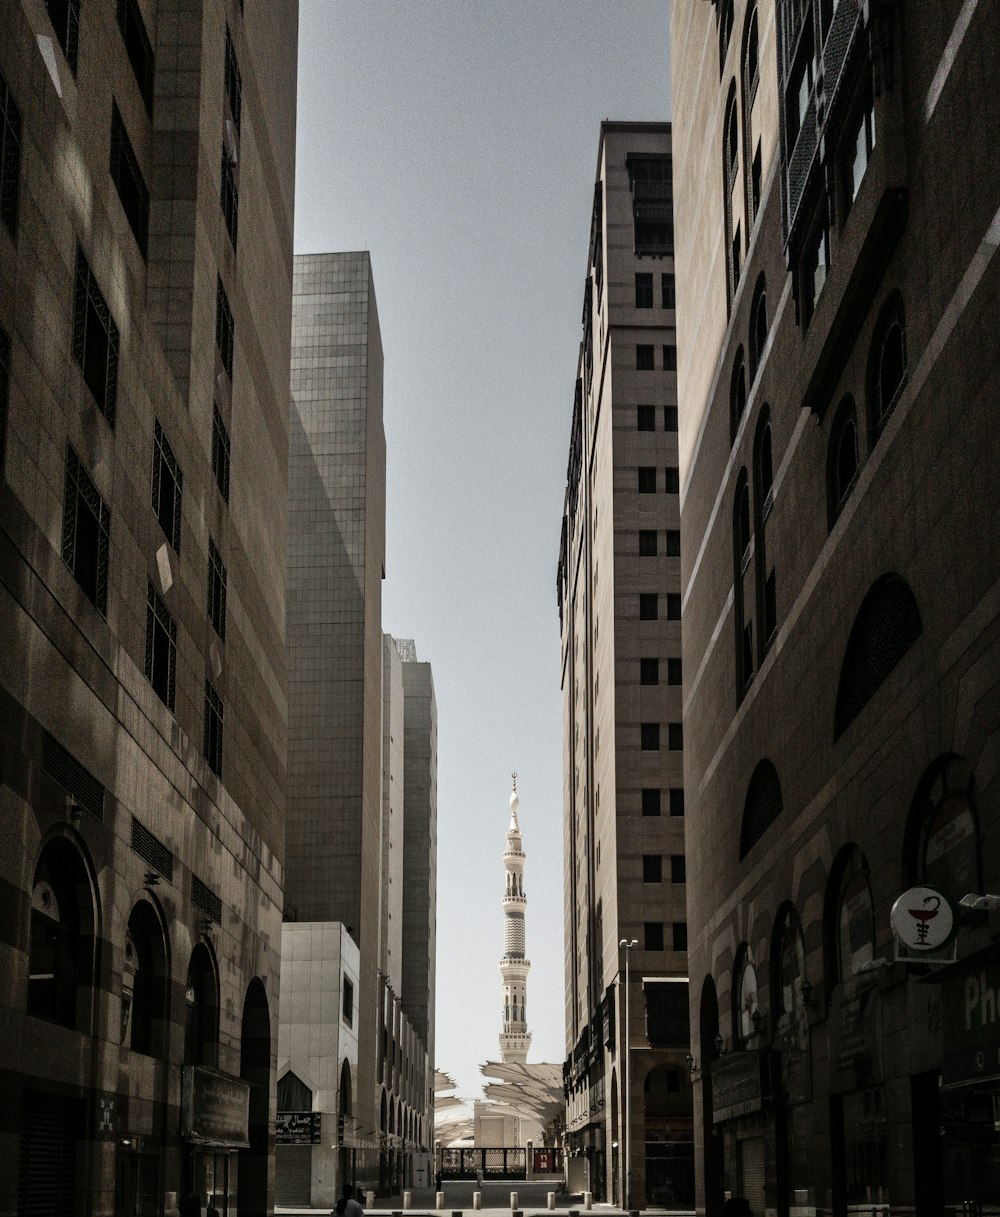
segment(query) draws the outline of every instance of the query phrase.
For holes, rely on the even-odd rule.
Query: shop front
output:
[[[745,1050],[730,1053],[711,1062],[710,1073],[714,1135],[721,1135],[723,1142],[723,1187],[731,1195],[744,1197],[755,1214],[765,1212],[765,1102],[770,1099],[770,1057],[766,1052]]]
[[[182,1071],[181,1135],[185,1145],[185,1187],[197,1193],[208,1209],[214,1208],[220,1217],[235,1217],[238,1185],[238,1151],[249,1147],[249,1119],[250,1085],[242,1079],[200,1066],[185,1066]]]

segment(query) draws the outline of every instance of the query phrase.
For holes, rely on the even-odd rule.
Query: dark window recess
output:
[[[20,167],[21,132],[21,117],[19,109],[3,75],[0,71],[0,218],[13,239],[17,234]]]
[[[152,113],[155,63],[153,51],[139,7],[136,0],[117,0],[117,20],[128,58],[133,70],[147,112]]]
[[[643,883],[662,883],[662,857],[659,855],[643,855]]]
[[[84,593],[102,615],[106,616],[110,527],[110,511],[70,446],[67,454],[62,546],[62,555]]]
[[[646,1009],[646,1034],[652,1047],[674,1047],[685,1050],[690,1042],[689,999],[689,987],[687,982],[652,982],[644,985]],[[670,1072],[668,1076],[668,1090],[675,1089],[670,1083]]]
[[[627,158],[633,206],[634,240],[635,254],[661,256],[673,253],[673,220],[671,178],[671,157],[667,155],[648,155],[634,154]]]
[[[668,723],[668,748],[671,750],[683,750],[683,727],[681,723]]]
[[[635,273],[635,308],[648,309],[654,308],[653,279],[652,273]]]
[[[661,287],[662,307],[665,309],[674,309],[676,305],[675,294],[675,279],[673,274],[663,273],[661,276]]]
[[[290,1071],[277,1081],[277,1111],[283,1111],[299,1112],[312,1110],[313,1092],[297,1075]]]
[[[636,349],[636,370],[651,371],[655,369],[655,349],[653,345],[649,344],[637,344]]]
[[[668,658],[667,664],[668,672],[668,677],[667,681],[668,685],[680,685],[682,682],[682,660],[679,658]]]
[[[642,431],[655,431],[656,427],[655,418],[655,407],[650,405],[641,405],[637,407],[637,430]]]
[[[655,593],[640,593],[639,600],[639,614],[640,620],[654,620],[658,619],[658,595]]]
[[[131,834],[131,848],[158,874],[168,882],[173,882],[173,855],[167,847],[133,816]]]
[[[236,168],[231,157],[223,143],[221,165],[221,188],[220,201],[230,241],[234,250],[237,248],[239,192]]]
[[[667,620],[681,620],[681,597],[679,593],[667,593]]]
[[[664,408],[664,430],[670,432],[677,432],[678,428],[678,411],[676,406],[668,406]]]
[[[687,922],[676,922],[672,924],[672,942],[673,950],[678,951],[686,951],[688,948],[688,943]]]
[[[669,814],[673,817],[683,817],[685,813],[684,791],[683,788],[670,788],[669,793]]]
[[[663,345],[663,369],[666,371],[677,371],[677,354],[675,345]]]
[[[9,401],[9,391],[11,368],[11,343],[6,331],[0,325],[0,471],[4,470],[5,460],[5,450]]]
[[[641,792],[641,812],[643,816],[660,816],[661,812],[661,791],[656,788],[643,788]]]
[[[223,726],[224,706],[222,700],[210,681],[206,677],[205,686],[204,729],[203,738],[203,752],[211,770],[218,776],[222,775],[223,742]]]
[[[84,379],[98,406],[113,429],[115,422],[119,332],[81,249],[78,245],[74,302],[73,355],[83,373]]]
[[[226,34],[225,57],[225,94],[231,116],[238,134],[241,127],[242,95],[241,76],[230,30],[227,23]]]
[[[57,41],[61,48],[73,75],[76,76],[78,61],[80,0],[45,0],[45,6],[53,26]]]
[[[209,537],[208,588],[208,615],[216,632],[221,640],[225,641],[226,619],[227,570],[213,541]]]
[[[346,975],[343,978],[342,1013],[343,1021],[350,1027],[353,1023],[353,1010],[354,988],[353,984]]]
[[[214,893],[211,889],[196,876],[192,875],[192,881],[191,898],[192,904],[208,917],[217,924],[221,924],[222,918],[222,905],[220,897]]]
[[[641,750],[659,750],[660,746],[660,727],[659,723],[653,723],[645,722],[641,724]]]
[[[110,173],[116,187],[125,214],[142,255],[146,258],[148,231],[149,194],[133,148],[127,133],[117,104],[113,102],[110,150]]]
[[[679,469],[676,467],[665,467],[665,492],[669,494],[679,494]]]
[[[656,492],[656,466],[650,467],[638,467],[637,474],[638,492],[651,494]]]
[[[643,945],[645,950],[650,951],[662,951],[664,948],[664,941],[663,924],[659,922],[644,922],[644,938]]]
[[[170,711],[174,710],[176,677],[176,624],[162,599],[150,582],[147,597],[145,660],[145,675],[159,698]]]
[[[757,766],[751,778],[745,801],[741,828],[740,859],[744,858],[778,817],[783,809],[783,801],[779,778],[773,764],[767,760],[762,760]]]
[[[216,343],[224,367],[231,381],[233,373],[234,339],[235,329],[233,316],[225,290],[222,283],[221,277],[217,277],[217,305],[216,328]]]
[[[685,855],[671,855],[671,883],[684,884],[686,881],[686,860]]]
[[[657,534],[656,530],[640,530],[639,535],[639,552],[640,556],[657,556]]]
[[[104,812],[105,788],[72,754],[49,733],[44,732],[42,744],[42,769],[69,794],[77,805],[99,820],[103,820]]]
[[[666,535],[666,550],[667,556],[679,557],[681,549],[680,542],[680,532],[677,530],[667,530]]]
[[[165,536],[179,554],[181,535],[182,472],[164,435],[158,420],[154,420],[154,439],[152,477],[152,507]]]
[[[85,1100],[28,1089],[23,1095],[20,1130],[19,1194],[21,1198],[17,1217],[71,1217],[79,1211],[76,1204],[77,1143],[87,1127]]]
[[[213,410],[212,459],[212,467],[216,482],[225,501],[229,501],[230,467],[230,437],[221,417],[218,407],[214,405]]]
[[[764,638],[770,641],[776,630],[776,581],[775,572],[773,568],[765,579],[764,592]]]
[[[659,682],[659,659],[655,658],[640,658],[640,685],[657,685]]]

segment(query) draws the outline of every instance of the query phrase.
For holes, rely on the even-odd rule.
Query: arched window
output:
[[[719,71],[721,79],[724,72],[724,68],[729,46],[731,40],[734,21],[734,7],[733,0],[722,0],[719,25]]]
[[[121,1042],[135,1052],[152,1056],[164,1056],[166,1049],[166,1023],[169,970],[165,928],[158,910],[150,899],[142,899],[134,906],[129,918],[125,942],[121,1000]]]
[[[313,1103],[313,1093],[309,1086],[293,1072],[290,1070],[277,1081],[277,1110],[298,1112],[311,1111]]]
[[[772,947],[772,978],[773,990],[772,1005],[779,1018],[792,1014],[803,1004],[803,985],[806,980],[804,951],[800,922],[793,907],[786,905],[777,922]]]
[[[732,374],[730,397],[730,437],[732,445],[735,440],[746,404],[746,371],[742,345],[737,351]]]
[[[758,507],[762,519],[766,519],[773,503],[773,466],[771,432],[768,408],[765,404],[759,417],[755,446],[756,487]]]
[[[90,994],[93,989],[97,932],[96,888],[82,855],[71,841],[61,837],[49,842],[42,851],[35,872],[32,889],[27,1010],[29,1014],[67,1027],[82,1029],[89,1014]]]
[[[904,309],[902,298],[895,292],[883,307],[875,328],[869,363],[868,380],[872,441],[878,437],[896,404],[907,382],[907,362]]]
[[[758,1005],[758,983],[751,948],[745,943],[737,954],[737,963],[734,969],[733,998],[733,1033],[736,1044],[742,1047],[759,1032],[760,1016]]]
[[[727,250],[727,299],[731,305],[739,282],[742,264],[742,249],[739,219],[740,204],[739,175],[739,120],[736,81],[732,80],[726,104],[723,132],[723,162],[724,208]]]
[[[754,448],[755,561],[759,650],[758,662],[763,659],[776,631],[776,574],[773,566],[768,570],[766,536],[767,523],[773,504],[773,464],[769,407],[765,404],[758,419]]]
[[[763,272],[758,277],[754,290],[750,316],[749,351],[751,381],[756,375],[767,339],[768,328],[765,278]]]
[[[752,621],[746,614],[747,604],[753,605],[753,598],[747,596],[747,572],[752,551],[751,542],[752,538],[749,483],[746,470],[742,468],[737,483],[734,504],[733,536],[734,544],[734,613],[737,701],[742,698],[753,675],[753,640]]]
[[[760,207],[762,166],[760,141],[754,139],[754,106],[759,80],[758,20],[756,5],[752,5],[744,25],[742,64],[743,106],[743,141],[747,171],[744,175],[746,191],[747,223],[747,241],[749,246],[750,235]]]
[[[218,1043],[218,1016],[219,994],[217,972],[211,951],[205,943],[199,943],[194,947],[189,964],[185,988],[185,1063],[213,1067],[217,1065]]]
[[[260,978],[255,976],[248,985],[243,1005],[240,1035],[240,1077],[250,1085],[248,1120],[248,1146],[239,1150],[237,1212],[250,1215],[263,1214],[267,1209],[266,1200],[268,1189],[269,1137],[273,1132],[270,1114],[271,1054],[271,1023],[266,989]]]
[[[922,625],[916,601],[907,583],[896,574],[889,574],[876,581],[862,602],[849,637],[840,673],[835,712],[834,739],[838,739],[866,705],[922,632]]]
[[[918,785],[911,811],[909,831],[910,876],[913,882],[924,882],[941,888],[958,899],[969,893],[983,892],[979,827],[975,807],[973,775],[966,761],[952,753],[937,759],[926,771]]]
[[[778,817],[783,809],[783,801],[779,778],[773,764],[766,759],[759,762],[751,778],[746,796],[741,827],[740,860],[744,859],[753,847]]]
[[[835,983],[850,981],[864,965],[875,958],[875,927],[873,902],[868,877],[868,864],[861,850],[854,846],[848,846],[840,855],[831,875],[832,903],[828,897],[827,908],[828,930],[827,941],[828,959],[831,964],[830,973]]]
[[[859,467],[858,439],[855,406],[852,398],[848,396],[840,403],[831,430],[827,458],[827,482],[829,527],[832,528],[857,478]]]

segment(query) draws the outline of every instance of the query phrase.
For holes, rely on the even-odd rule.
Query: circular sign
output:
[[[916,886],[907,890],[894,901],[890,915],[891,928],[899,940],[913,951],[932,951],[947,945],[957,932],[957,920],[954,908],[948,896],[937,888],[926,886]]]

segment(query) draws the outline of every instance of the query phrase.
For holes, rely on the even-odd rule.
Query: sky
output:
[[[367,249],[371,255],[385,359],[384,412],[387,449],[387,547],[382,628],[416,643],[418,658],[432,664],[438,714],[437,1066],[456,1079],[461,1097],[480,1097],[482,1062],[500,1059],[503,865],[512,771],[516,771],[526,863],[529,1061],[564,1061],[562,874],[562,724],[556,570],[600,121],[669,119],[668,6],[661,0],[300,0],[295,247],[297,253]]]

